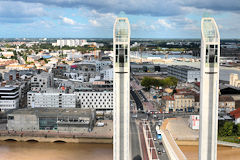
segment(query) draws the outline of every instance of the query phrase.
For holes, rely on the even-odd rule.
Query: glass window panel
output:
[[[211,48],[211,44],[210,46],[209,53],[209,63],[214,63],[215,54],[214,49]]]
[[[119,59],[120,67],[124,67],[124,49],[119,49]]]
[[[128,49],[126,47],[125,51],[125,55],[128,55]]]

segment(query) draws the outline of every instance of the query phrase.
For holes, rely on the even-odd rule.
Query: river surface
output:
[[[0,142],[0,160],[112,160],[113,152],[112,148],[112,144],[86,144],[80,143],[82,144],[66,143],[45,143],[17,142]]]
[[[220,160],[239,160],[240,158],[240,148],[236,148],[221,146],[218,145],[217,150],[217,159]],[[181,146],[181,145],[179,146],[180,148],[183,152],[187,158],[187,159],[192,160],[198,160],[198,145],[192,146]]]

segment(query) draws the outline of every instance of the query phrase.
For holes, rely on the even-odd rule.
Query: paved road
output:
[[[130,121],[131,138],[131,146],[132,152],[131,150],[132,154],[132,159],[138,155],[142,157],[141,154],[139,140],[138,130],[135,122],[135,118],[131,118]]]
[[[154,139],[157,139],[153,142],[155,142],[155,146],[157,151],[158,151],[158,156],[160,160],[169,160],[168,155],[167,157],[166,151],[162,143],[162,140],[158,140],[157,138],[156,131],[155,132],[156,125],[151,123],[150,125],[152,133]]]

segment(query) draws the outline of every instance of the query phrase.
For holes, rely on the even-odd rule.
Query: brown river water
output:
[[[88,144],[80,143],[82,144],[66,143],[45,143],[17,142],[0,142],[0,160],[112,160],[113,152],[112,148],[112,144]]]
[[[218,145],[217,152],[217,159],[220,160],[240,160],[240,148],[236,148],[221,146]],[[192,146],[183,146],[179,145],[179,147],[183,152],[187,158],[189,160],[198,160],[198,145]]]

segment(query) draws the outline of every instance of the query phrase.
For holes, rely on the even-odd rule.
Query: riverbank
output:
[[[101,144],[111,144],[113,143],[113,139],[111,138],[96,138],[88,137],[68,138],[50,137],[30,137],[12,136],[0,136],[0,141],[8,141],[25,142],[36,142],[53,143],[61,142],[64,143],[84,143]]]
[[[112,141],[113,134],[112,127],[112,123],[109,123],[109,125],[102,127],[94,127],[92,131],[88,132],[87,130],[80,133],[76,131],[65,131],[49,130],[45,130],[25,131],[16,131],[0,130],[0,141],[13,141],[26,142],[30,141],[41,142],[57,142],[59,141],[69,143],[103,143],[112,144],[113,140]]]
[[[199,135],[198,131],[190,129],[187,123],[187,119],[181,118],[172,118],[164,120],[164,126],[172,135],[175,141],[184,154],[187,158],[187,159],[196,160],[198,159],[198,147],[199,149],[198,142],[198,135]],[[235,160],[240,158],[240,148],[230,147],[226,146],[232,144],[226,144],[222,143],[222,145],[218,145],[217,150],[217,152],[218,160],[224,160],[226,159],[231,160]]]
[[[8,142],[0,141],[0,160],[55,160],[95,160],[93,159],[102,160],[112,160],[113,154],[113,145],[111,144],[100,144],[78,143],[80,144],[74,143],[40,143],[18,142]]]

